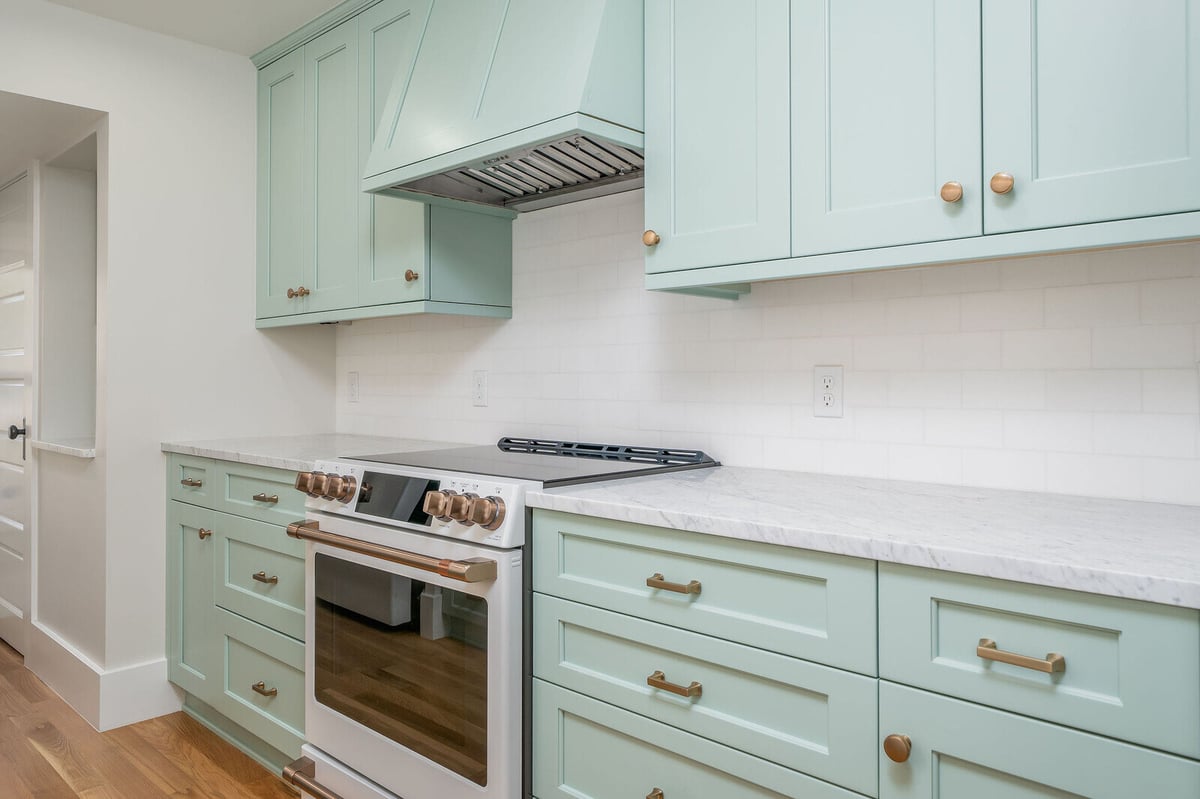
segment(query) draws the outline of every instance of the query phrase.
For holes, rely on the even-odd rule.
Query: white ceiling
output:
[[[0,183],[25,170],[31,160],[56,156],[81,139],[84,132],[103,116],[103,112],[0,91]]]
[[[50,0],[55,3],[152,31],[248,56],[255,54],[330,9],[340,4],[340,0],[192,0]]]

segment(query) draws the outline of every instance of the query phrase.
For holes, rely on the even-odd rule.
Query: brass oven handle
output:
[[[326,788],[315,781],[315,764],[310,758],[302,757],[284,768],[282,772],[282,777],[285,782],[298,788],[315,799],[342,799],[342,797]]]
[[[261,492],[252,496],[252,500],[265,503],[273,504],[278,503],[279,499],[278,495],[268,495],[264,492]]]
[[[463,560],[440,559],[375,544],[320,530],[318,521],[301,521],[288,524],[287,533],[290,537],[329,545],[334,547],[441,575],[447,578],[470,583],[493,581],[497,578],[497,566],[495,561],[482,558],[474,558]]]
[[[180,484],[187,487],[200,487],[203,485],[203,481],[198,479],[192,478],[184,478],[180,480]]]
[[[664,792],[660,788],[655,787],[651,791],[646,797],[646,799],[664,799]]]
[[[684,686],[669,682],[665,678],[665,674],[661,670],[657,670],[646,678],[647,685],[654,688],[661,689],[680,696],[687,697],[698,697],[702,695],[702,684],[693,680],[688,686]]]
[[[694,594],[699,595],[701,592],[701,582],[693,580],[686,584],[678,583],[674,583],[666,581],[662,573],[655,573],[654,575],[646,579],[645,583],[647,587],[655,588],[683,594]]]
[[[1060,673],[1065,671],[1065,657],[1057,653],[1048,653],[1044,659],[1036,658],[998,649],[995,640],[983,638],[979,640],[976,652],[977,656],[983,659],[1000,662],[1045,673]]]
[[[278,688],[267,688],[264,681],[259,681],[251,686],[251,689],[255,692],[265,697],[274,697],[278,695]]]
[[[251,575],[253,580],[270,585],[278,584],[279,580],[278,576],[272,575],[273,576],[268,576],[265,571],[260,571]]]

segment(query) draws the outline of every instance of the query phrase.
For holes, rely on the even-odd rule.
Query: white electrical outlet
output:
[[[356,371],[350,371],[347,375],[347,398],[349,403],[357,403],[360,399],[359,373]]]
[[[475,407],[485,407],[488,405],[487,394],[487,371],[481,370],[473,372],[472,379],[472,402]]]
[[[832,366],[828,365],[824,366],[814,366],[813,416],[843,418],[843,367],[839,365]]]

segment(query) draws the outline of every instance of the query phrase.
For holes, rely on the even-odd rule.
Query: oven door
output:
[[[521,737],[521,551],[492,549],[406,531],[310,512],[301,535],[307,538],[306,738],[310,744],[403,799],[456,799],[461,796],[506,799],[519,796]]]

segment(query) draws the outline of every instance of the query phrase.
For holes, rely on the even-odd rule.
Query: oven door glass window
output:
[[[317,553],[315,557],[315,699],[319,703],[482,786],[487,784],[487,647],[488,611],[486,599]]]

